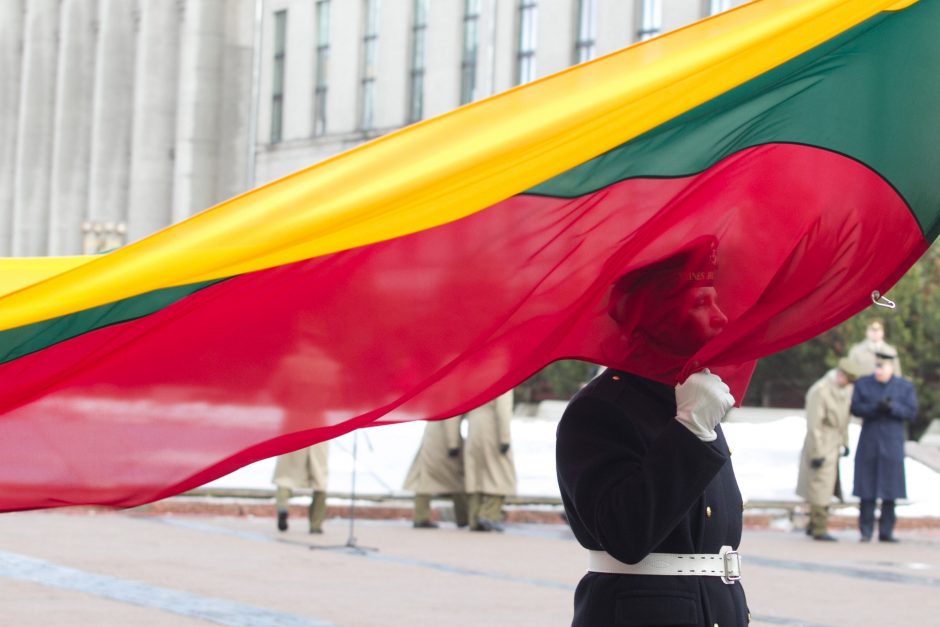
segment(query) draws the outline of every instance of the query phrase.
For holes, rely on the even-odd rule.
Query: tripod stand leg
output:
[[[326,549],[340,549],[360,554],[363,554],[370,551],[377,551],[377,548],[363,547],[359,546],[354,534],[355,518],[356,492],[357,463],[358,451],[358,430],[353,432],[353,441],[352,458],[353,464],[351,478],[349,525],[348,537],[345,545],[339,546],[323,546],[311,545],[311,550]]]

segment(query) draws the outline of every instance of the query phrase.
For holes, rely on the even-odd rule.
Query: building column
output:
[[[177,102],[179,83],[180,10],[178,0],[148,0],[141,3],[140,27],[136,63],[137,84],[135,89],[130,174],[130,185],[127,224],[128,241],[137,240],[172,223],[174,159],[177,122]]]
[[[11,254],[14,196],[14,184],[16,165],[19,101],[21,77],[23,31],[23,0],[9,0],[0,4],[0,256],[7,256]]]
[[[86,218],[89,195],[89,168],[96,41],[96,0],[62,0],[60,26],[60,40],[56,90],[57,98],[54,120],[48,252],[53,255],[70,255],[83,253],[82,224]]]
[[[229,0],[223,56],[222,93],[219,115],[220,127],[218,151],[219,157],[216,182],[216,195],[211,204],[223,201],[247,190],[250,184],[248,180],[248,159],[254,157],[254,152],[248,142],[256,138],[249,138],[249,119],[253,95],[252,74],[254,58],[255,14],[255,0]]]
[[[225,32],[225,5],[223,0],[186,0],[181,35],[181,67],[174,182],[173,222],[179,221],[218,202],[216,186],[220,121],[219,111],[222,89],[222,55]]]
[[[23,57],[21,81],[14,188],[13,233],[12,254],[25,256],[42,256],[47,254],[47,237],[53,124],[57,51],[59,0],[32,0],[27,3],[24,18]]]
[[[126,222],[128,201],[132,120],[136,38],[137,3],[124,0],[100,0],[98,14],[100,27],[96,52],[92,129],[88,216],[92,223],[101,224],[106,231]]]

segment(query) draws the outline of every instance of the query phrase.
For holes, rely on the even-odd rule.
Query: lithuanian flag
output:
[[[812,337],[870,305],[873,291],[885,293],[928,246],[940,230],[940,0],[762,0],[388,135],[229,201],[115,252],[92,258],[6,259],[0,268],[0,510],[14,510],[82,503],[131,506],[179,493],[249,463],[374,423],[453,416],[487,401],[557,358],[583,358],[670,383],[706,365],[730,380],[739,399],[754,360]],[[716,293],[729,320],[724,330],[692,355],[652,355],[610,314],[612,289],[623,275],[643,272],[703,237],[717,243]],[[633,303],[647,312],[669,306],[653,298]]]

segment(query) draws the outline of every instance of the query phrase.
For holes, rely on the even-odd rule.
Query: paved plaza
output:
[[[563,626],[570,622],[572,592],[585,564],[585,556],[564,525],[511,525],[505,534],[470,533],[445,524],[438,530],[414,530],[406,521],[374,520],[357,522],[353,530],[359,552],[347,549],[350,528],[346,519],[329,519],[323,536],[305,534],[305,521],[296,519],[288,533],[278,533],[269,517],[196,515],[155,515],[142,512],[91,512],[86,510],[7,514],[0,516],[0,614],[3,625],[252,625],[374,627],[430,625],[465,626]],[[828,544],[809,541],[800,531],[749,530],[743,539],[744,580],[755,625],[856,626],[933,625],[940,610],[940,530],[906,530],[899,545],[860,544],[853,530],[836,530],[841,542]]]

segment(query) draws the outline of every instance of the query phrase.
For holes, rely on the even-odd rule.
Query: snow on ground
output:
[[[422,436],[425,423],[419,421],[364,429],[331,440],[329,467],[329,491],[334,492],[349,492],[352,486],[353,448],[357,448],[356,492],[362,494],[406,494],[401,488]],[[555,478],[554,447],[556,421],[533,418],[517,418],[512,423],[513,449],[517,472],[518,493],[532,496],[560,496]],[[274,457],[254,463],[212,482],[208,486],[235,488],[270,488],[274,465]]]
[[[800,452],[805,432],[805,420],[796,410],[790,415],[776,411],[770,420],[729,422],[722,426],[733,453],[732,460],[744,499],[759,500],[796,500],[795,489]],[[404,494],[401,487],[423,432],[423,421],[363,429],[331,441],[329,488],[330,492],[350,492],[351,486],[354,444],[357,450],[356,492],[360,494]],[[518,477],[519,495],[559,497],[555,478],[554,445],[557,420],[564,408],[564,403],[543,404],[535,417],[515,417],[512,424],[513,445]],[[909,504],[897,506],[900,517],[940,516],[940,474],[908,457],[906,467]],[[266,459],[250,465],[208,484],[209,486],[239,488],[270,488],[275,459]],[[847,496],[851,494],[854,457],[850,456],[840,461],[843,491]],[[852,424],[850,428],[850,446],[854,455],[860,430],[860,425]],[[745,409],[736,411],[753,415],[763,410]]]
[[[722,425],[732,451],[732,459],[740,488],[746,500],[796,500],[795,489],[800,454],[805,433],[805,418],[799,414],[764,423],[736,422]],[[907,457],[905,464],[909,505],[899,505],[897,511],[899,516],[940,516],[940,474],[917,461]],[[861,427],[853,422],[849,429],[851,456],[840,459],[840,471],[843,493],[848,501],[858,501],[851,495],[854,477],[854,456]]]

